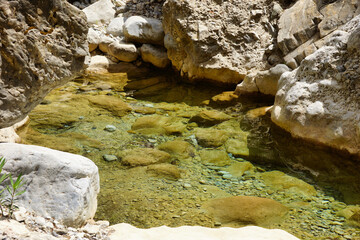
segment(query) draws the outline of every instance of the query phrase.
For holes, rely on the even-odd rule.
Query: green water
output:
[[[266,227],[283,229],[302,239],[355,239],[360,236],[359,222],[354,215],[350,220],[346,218],[360,201],[360,172],[355,159],[322,147],[291,138],[288,134],[272,124],[268,115],[254,116],[247,111],[271,105],[273,100],[262,97],[244,97],[235,101],[222,102],[215,99],[225,90],[214,86],[180,84],[170,74],[140,72],[94,75],[81,78],[53,91],[30,115],[31,122],[19,131],[24,143],[39,145],[82,155],[94,161],[99,168],[101,189],[98,199],[97,219],[106,219],[112,223],[127,222],[139,227],[198,225],[210,227],[221,224],[202,207],[211,199],[233,196],[254,196],[270,198],[280,202],[289,208],[288,214],[280,221],[273,223]],[[155,165],[131,167],[123,164],[124,150],[136,148],[161,149],[170,153],[171,157],[166,165]],[[193,117],[210,110],[217,116],[225,116],[215,120]],[[240,221],[220,225],[236,227],[244,226]],[[118,160],[105,162],[104,155],[116,156]],[[110,124],[117,129],[111,132],[104,129]]]

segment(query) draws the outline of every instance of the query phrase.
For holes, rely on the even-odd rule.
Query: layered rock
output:
[[[272,114],[272,120],[278,125],[291,133],[295,136],[304,138],[315,142],[324,144],[335,148],[345,150],[350,153],[360,155],[360,127],[359,123],[360,115],[359,108],[360,110],[360,86],[359,81],[360,75],[359,64],[360,50],[359,46],[360,38],[360,16],[357,16],[338,31],[332,33],[325,45],[304,59],[298,68],[291,72],[284,73],[280,79],[279,85]]]
[[[99,191],[99,178],[97,166],[90,160],[81,156],[49,149],[44,147],[7,143],[1,143],[0,148],[1,154],[7,161],[4,168],[5,172],[10,173],[14,176],[18,176],[21,172],[24,178],[26,190],[24,194],[20,195],[16,201],[17,205],[25,207],[28,211],[33,211],[40,216],[53,218],[66,225],[71,226],[81,226],[85,221],[94,217],[97,206],[97,195]]]
[[[85,15],[79,10],[63,0],[39,1],[20,0],[22,1],[0,1],[2,12],[0,19],[1,42],[0,51],[1,55],[0,62],[1,69],[0,90],[1,99],[0,104],[0,128],[7,127],[21,120],[54,88],[65,83],[80,74],[85,66],[84,61],[88,54],[87,35],[87,25]]]
[[[235,84],[239,83],[245,76],[249,72],[258,69],[263,69],[266,65],[266,59],[264,62],[264,49],[271,45],[272,41],[272,36],[274,29],[269,20],[270,11],[266,1],[261,0],[248,2],[244,1],[214,1],[210,0],[204,1],[184,0],[186,1],[168,0],[163,7],[163,22],[165,34],[164,44],[168,51],[168,55],[172,63],[182,74],[186,76],[191,80],[196,80],[207,79],[216,83]]]

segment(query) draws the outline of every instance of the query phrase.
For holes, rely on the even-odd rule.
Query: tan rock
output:
[[[341,210],[336,214],[345,218],[348,224],[356,227],[360,227],[360,206],[356,205],[349,205],[351,206],[348,206],[344,209]]]
[[[150,116],[145,116],[137,119],[131,128],[134,131],[138,133],[147,134],[169,134],[167,135],[176,134],[181,134],[186,129],[186,125],[183,123],[181,118],[171,117],[167,117],[159,115],[154,115]]]
[[[233,156],[238,157],[245,156],[249,156],[249,150],[247,146],[247,141],[246,137],[244,138],[232,138],[227,140],[225,144],[226,150],[227,152],[232,154]]]
[[[147,171],[156,175],[156,176],[163,177],[175,180],[181,178],[181,174],[178,168],[174,165],[166,163],[162,163],[164,164],[155,164],[147,167]]]
[[[108,50],[108,54],[114,57],[120,61],[129,62],[135,61],[139,55],[137,49],[135,45],[131,43],[121,43],[117,41],[115,41],[110,44],[109,44],[107,48]]]
[[[126,103],[119,98],[114,96],[100,95],[96,95],[98,96],[88,96],[86,97],[89,101],[92,104],[96,106],[104,109],[111,112],[113,115],[122,117],[131,112],[132,108]]]
[[[166,152],[155,149],[149,148],[137,148],[135,149],[131,149],[122,151],[121,154],[122,160],[122,164],[127,165],[132,167],[141,166],[145,166],[153,164],[162,163],[168,162],[171,158],[170,154],[166,153]]]
[[[201,150],[199,153],[203,164],[209,164],[217,166],[225,166],[230,164],[230,159],[226,152],[221,150]]]
[[[140,48],[141,58],[142,56],[143,61],[148,62],[159,68],[164,68],[170,65],[170,60],[168,59],[167,52],[165,48],[161,46],[154,46],[150,44],[143,44]]]
[[[236,227],[252,224],[253,225],[267,227],[275,226],[282,221],[282,219],[287,212],[288,208],[278,202],[271,199],[257,197],[247,196],[236,196],[232,197],[211,200],[203,205],[205,209],[209,212],[208,213],[214,216],[215,220],[221,222],[223,226],[227,226]]]
[[[107,73],[110,66],[111,65],[116,63],[113,62],[105,56],[100,55],[96,55],[96,56],[91,57],[91,60],[89,66],[86,70],[87,73],[96,73],[100,74],[103,73]]]
[[[91,52],[95,50],[98,46],[100,41],[100,37],[99,33],[92,28],[89,28],[89,29],[88,33],[87,38],[89,45],[89,52]]]
[[[254,167],[251,163],[246,161],[247,162],[240,162],[233,164],[227,168],[226,169],[229,173],[235,177],[241,177],[244,173],[244,172],[248,171],[253,172],[255,168]]]
[[[238,95],[233,91],[226,91],[212,97],[211,99],[211,103],[214,103],[220,105],[225,105],[234,103],[238,98]]]
[[[138,107],[133,107],[133,109],[136,113],[145,114],[152,114],[156,113],[156,109],[151,107],[137,106]]]
[[[278,171],[272,171],[270,172],[266,172],[261,174],[262,179],[263,179],[266,185],[276,190],[280,190],[289,191],[293,193],[299,193],[304,195],[308,197],[317,195],[316,194],[316,189],[311,185],[299,179],[285,174],[285,173]]]
[[[270,112],[271,113],[272,106],[267,106],[269,107],[262,107],[249,110],[246,114],[246,118],[247,117],[251,119],[257,118],[265,115]]]
[[[217,147],[221,146],[225,143],[229,136],[229,135],[226,131],[222,130],[212,129],[204,129],[200,128],[195,131],[195,135],[198,142],[201,146],[206,147]]]
[[[194,116],[190,119],[190,122],[195,122],[200,125],[209,126],[215,125],[217,124],[228,120],[232,118],[228,114],[215,110],[205,110]]]
[[[171,157],[174,157],[181,160],[182,159],[186,159],[191,157],[194,156],[195,149],[194,148],[190,143],[185,141],[179,140],[175,140],[173,141],[169,141],[161,144],[157,147],[161,150],[167,152],[173,156]]]

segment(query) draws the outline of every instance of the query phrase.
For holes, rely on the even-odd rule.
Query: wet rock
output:
[[[104,156],[103,154],[103,159],[106,161],[111,162],[112,161],[116,161],[117,159],[118,158],[114,155],[105,154]]]
[[[89,52],[91,52],[95,50],[98,46],[100,42],[100,36],[99,32],[95,31],[93,28],[89,28],[89,29],[88,33],[87,38],[89,45]]]
[[[238,95],[233,92],[235,91],[227,91],[220,94],[216,95],[211,98],[211,103],[217,104],[220,105],[230,105],[236,101],[238,99]]]
[[[145,43],[155,44],[159,45],[163,45],[164,37],[164,33],[161,21],[156,19],[139,16],[133,16],[128,18],[125,22],[124,27],[124,33],[126,41],[130,42]]]
[[[186,129],[186,125],[183,123],[181,118],[169,117],[167,117],[159,115],[154,115],[150,116],[145,116],[137,119],[131,128],[134,131],[138,133],[147,134],[169,134],[167,135],[176,134],[181,134]]]
[[[167,152],[172,155],[171,156],[180,160],[185,159],[191,158],[195,154],[195,150],[193,146],[188,142],[180,140],[175,140],[173,141],[168,141],[159,145],[158,148],[163,151]]]
[[[190,119],[190,122],[195,122],[200,125],[207,126],[212,126],[228,120],[232,118],[228,114],[215,110],[205,110],[194,116]]]
[[[238,157],[245,156],[249,156],[249,150],[247,146],[247,142],[246,135],[242,138],[241,137],[228,139],[225,144],[226,150],[227,152],[232,154],[233,156]]]
[[[137,107],[133,107],[133,109],[136,113],[145,114],[145,115],[148,114],[152,114],[156,113],[156,109],[152,107],[139,106]]]
[[[270,112],[271,114],[272,106],[268,106],[270,107],[263,107],[257,108],[250,110],[246,113],[246,117],[252,119],[254,119],[265,115]]]
[[[155,164],[147,167],[147,171],[160,177],[164,177],[169,179],[176,180],[180,178],[181,178],[181,174],[179,170],[176,166],[166,163],[162,163],[164,164]]]
[[[278,202],[271,199],[248,196],[234,196],[236,197],[231,197],[212,200],[204,204],[204,208],[214,217],[216,221],[221,222],[223,226],[242,226],[252,224],[258,226],[268,227],[273,226],[281,222],[284,216],[287,212],[288,208]]]
[[[338,215],[344,217],[349,225],[355,226],[356,227],[360,227],[360,206],[354,205],[350,205],[343,209],[338,212]]]
[[[38,146],[25,145],[8,143],[0,144],[0,152],[7,162],[4,168],[5,172],[12,173],[15,177],[19,173],[23,173],[26,191],[18,197],[17,204],[44,217],[51,217],[68,226],[77,226],[81,225],[88,219],[94,217],[97,206],[97,195],[99,191],[99,180],[98,169],[92,161],[82,156],[58,151]],[[44,178],[51,185],[51,188],[44,188]],[[69,213],[68,209],[73,209]]]
[[[105,131],[112,132],[116,131],[116,127],[113,125],[106,125],[104,129]]]
[[[222,130],[212,129],[206,129],[198,128],[200,129],[196,129],[195,133],[196,139],[199,144],[200,145],[204,147],[218,147],[223,145],[226,141],[228,139],[229,135],[226,131]]]
[[[83,9],[82,11],[86,14],[87,18],[87,22],[91,25],[104,25],[110,23],[110,21],[114,18],[115,14],[115,7],[112,2],[111,0],[100,0],[95,3]]]
[[[110,44],[109,44],[107,48],[108,50],[108,54],[112,56],[121,61],[127,62],[131,62],[136,60],[139,54],[135,45],[131,43],[121,43],[117,41],[115,41]]]
[[[201,150],[199,153],[203,164],[209,164],[217,166],[225,166],[230,164],[230,159],[228,155],[224,151],[220,150]]]
[[[246,172],[254,172],[255,169],[253,165],[249,162],[237,162],[239,163],[232,164],[227,168],[226,169],[229,173],[236,177],[241,177]]]
[[[122,164],[127,165],[132,167],[141,166],[145,166],[153,164],[169,162],[171,157],[170,154],[166,153],[166,152],[155,149],[149,148],[135,148],[137,149],[132,149],[126,150],[121,152],[122,160]]]
[[[150,44],[143,44],[140,48],[141,58],[142,56],[143,61],[148,62],[159,68],[163,68],[167,67],[170,63],[170,60],[168,59],[167,52],[165,48],[161,46],[154,46]]]
[[[155,85],[159,83],[167,81],[165,77],[157,76],[159,77],[154,77],[142,79],[141,80],[129,81],[125,87],[126,90],[138,90],[142,89]]]
[[[300,194],[308,197],[315,196],[316,192],[315,188],[311,185],[301,180],[294,177],[289,176],[282,172],[278,171],[273,171],[269,172],[266,172],[261,174],[262,179],[263,179],[265,184],[276,190],[285,190],[289,192]]]
[[[108,34],[110,34],[115,37],[120,37],[124,35],[123,31],[124,21],[125,23],[125,18],[123,16],[119,16],[115,18],[111,20],[111,21],[107,27],[106,32]]]
[[[122,117],[131,112],[132,108],[126,103],[119,98],[114,96],[100,95],[96,95],[98,96],[86,96],[86,100],[87,98],[92,105],[102,108],[112,113],[113,115]]]
[[[0,93],[1,97],[0,110],[0,128],[8,127],[24,119],[31,110],[53,89],[60,86],[81,74],[86,66],[85,60],[89,54],[86,38],[88,29],[85,14],[64,0],[37,1],[21,0],[14,1],[1,1],[2,14],[0,18],[1,31],[0,62],[1,68]]]

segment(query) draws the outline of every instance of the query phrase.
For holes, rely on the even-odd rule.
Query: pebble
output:
[[[106,154],[102,156],[104,157],[103,158],[104,160],[109,162],[118,160],[118,158],[114,155],[110,155]]]
[[[113,125],[106,125],[106,127],[104,129],[105,131],[112,132],[116,131],[116,127]]]
[[[192,186],[192,185],[188,183],[184,183],[183,187],[186,188],[191,188]]]
[[[206,184],[206,180],[201,179],[200,181],[199,179],[199,183],[202,184]]]

